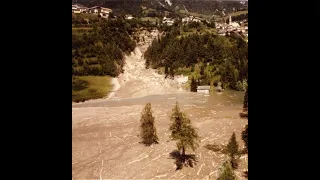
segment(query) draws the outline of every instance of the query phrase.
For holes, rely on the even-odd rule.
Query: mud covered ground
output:
[[[223,95],[209,96],[192,93],[153,96],[141,98],[121,100],[108,100],[96,102],[92,101],[87,103],[77,104],[73,105],[72,111],[73,115],[72,120],[72,167],[73,179],[199,179],[208,178],[215,179],[218,174],[218,170],[221,164],[228,158],[224,155],[207,150],[204,146],[209,143],[212,144],[226,144],[234,130],[241,148],[244,144],[240,138],[240,134],[248,120],[238,118],[241,108],[242,94],[235,94],[225,91]],[[175,142],[169,140],[169,130],[171,109],[176,101],[179,101],[181,109],[188,114],[194,124],[198,129],[201,139],[200,147],[196,150],[195,154],[198,160],[197,164],[193,168],[186,167],[176,172],[175,160],[170,158],[170,153],[176,149]],[[160,143],[149,147],[140,144],[139,131],[139,126],[140,114],[146,102],[151,102],[154,116],[156,117],[155,123]],[[243,179],[242,174],[246,167],[247,159],[244,155],[241,159],[240,166],[236,172],[238,179]],[[186,152],[193,153],[191,150]]]

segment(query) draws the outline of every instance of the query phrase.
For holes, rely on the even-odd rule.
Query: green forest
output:
[[[124,52],[131,52],[135,47],[135,41],[130,38],[130,30],[131,26],[123,20],[119,19],[120,20],[108,21],[102,21],[98,23],[93,25],[92,29],[85,31],[74,31],[72,34],[72,74],[78,76],[94,75],[98,76],[109,75],[113,77],[117,76],[118,74],[122,72],[122,68],[124,64],[123,55]]]
[[[190,69],[190,74],[187,75],[193,74],[200,85],[211,85],[215,84],[219,81],[222,82],[222,87],[237,90],[244,90],[247,85],[248,71],[248,44],[242,38],[235,35],[220,36],[210,33],[202,33],[204,34],[195,33],[185,36],[180,36],[181,33],[178,27],[173,27],[170,32],[166,33],[166,35],[153,41],[151,46],[148,49],[145,54],[147,68],[151,67],[156,69],[163,67],[165,68],[165,74],[172,77],[183,69]],[[200,69],[199,74],[194,75],[194,73],[196,67]]]

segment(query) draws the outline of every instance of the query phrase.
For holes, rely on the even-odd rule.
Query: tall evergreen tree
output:
[[[246,149],[248,150],[248,125],[246,125],[244,130],[242,132],[241,136],[243,141],[244,141]]]
[[[191,82],[191,92],[197,92],[197,83],[195,79],[193,78],[195,77],[192,77]]]
[[[181,112],[177,101],[175,106],[172,110],[171,121],[173,121],[169,129],[171,132],[171,136],[170,136],[173,140],[177,140],[177,147],[179,151],[182,150],[182,158],[183,156],[184,158],[186,149],[190,148],[194,151],[199,145],[198,143],[200,138],[196,130],[192,125],[190,120],[185,113]]]
[[[231,164],[234,169],[238,167],[236,156],[239,155],[239,146],[236,140],[236,137],[234,131],[228,143],[227,148],[226,150],[228,155],[229,155]]]
[[[243,107],[243,111],[246,112],[248,111],[248,87],[247,85],[244,98]]]
[[[165,77],[167,77],[169,73],[169,70],[168,65],[165,65]]]
[[[233,171],[231,166],[229,162],[225,162],[222,167],[221,169],[220,167],[220,176],[216,179],[219,180],[233,180],[237,179],[235,177],[235,173]]]
[[[169,72],[171,77],[174,78],[174,69],[171,65],[170,70]]]
[[[151,105],[151,103],[147,103],[142,112],[141,118],[140,121],[141,122],[140,129],[140,134],[142,139],[142,143],[148,146],[152,144],[153,143],[158,143],[158,138],[156,133],[156,129],[154,125],[154,121],[155,119],[152,114]]]

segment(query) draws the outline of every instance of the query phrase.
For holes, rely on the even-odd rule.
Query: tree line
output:
[[[92,24],[97,23],[101,21],[101,17],[100,19],[98,16],[90,14],[76,14],[72,13],[72,25],[75,27],[92,27]]]
[[[208,33],[201,34],[199,33],[194,33],[190,35],[178,37],[181,33],[179,27],[171,27],[170,31],[166,33],[163,37],[154,40],[145,53],[146,63],[147,68],[151,67],[154,68],[164,67],[167,76],[174,76],[174,75],[178,68],[190,67],[192,72],[194,71],[195,65],[200,65],[201,71],[197,80],[201,81],[201,84],[212,84],[211,79],[216,76],[221,77],[219,79],[222,83],[224,88],[230,88],[236,90],[244,90],[246,85],[246,81],[248,77],[248,45],[242,38],[234,35],[220,36]]]

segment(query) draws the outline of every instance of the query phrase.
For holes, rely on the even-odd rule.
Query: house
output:
[[[148,7],[142,6],[141,5],[142,10],[146,10],[147,8]]]
[[[189,17],[184,17],[183,19],[182,17],[182,22],[185,23],[187,23],[191,21],[191,18]]]
[[[164,17],[162,22],[163,24],[167,24],[169,26],[173,25],[174,21],[173,19]]]
[[[226,31],[223,29],[218,31],[218,35],[225,36],[226,35]]]
[[[80,10],[77,5],[72,5],[72,13],[80,13]]]
[[[113,12],[112,11],[111,9],[103,7],[97,6],[95,6],[88,9],[88,11],[89,13],[96,14],[101,17],[106,18],[110,17],[109,16],[109,13]]]
[[[73,4],[72,7],[72,13],[86,13],[88,9],[88,8],[80,4]]]
[[[83,13],[87,13],[88,9],[87,7],[83,6],[81,7],[79,7],[80,12]]]
[[[199,17],[195,17],[191,20],[194,22],[202,22],[200,21],[205,20]]]
[[[210,86],[198,86],[197,88],[197,92],[200,93],[209,94],[210,92]]]
[[[125,19],[130,20],[134,18],[132,15],[127,15],[126,14]]]

